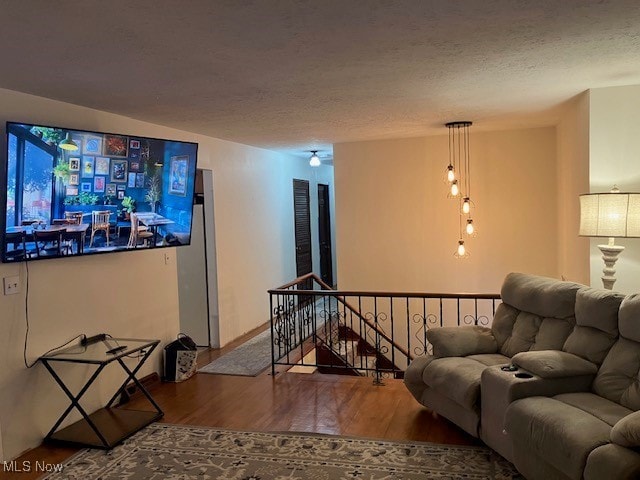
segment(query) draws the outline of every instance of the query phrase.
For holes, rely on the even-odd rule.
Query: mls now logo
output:
[[[2,470],[5,472],[15,472],[15,473],[36,471],[35,472],[57,473],[63,470],[63,464],[55,464],[38,461],[34,462],[28,461],[24,461],[20,462],[16,461],[3,461],[2,466]]]

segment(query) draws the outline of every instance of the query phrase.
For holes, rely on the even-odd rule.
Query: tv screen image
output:
[[[195,178],[198,144],[194,143],[129,135],[77,130],[12,122],[6,122],[7,150],[3,159],[5,199],[1,206],[3,210],[2,261],[9,262],[183,245],[190,243]]]

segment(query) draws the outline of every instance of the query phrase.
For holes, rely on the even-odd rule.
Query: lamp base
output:
[[[603,270],[603,275],[601,278],[605,289],[612,290],[614,284],[616,280],[615,275],[616,271],[614,267],[619,255],[625,248],[624,246],[608,244],[610,245],[598,245],[598,247],[602,253],[602,258],[605,264],[605,268]]]

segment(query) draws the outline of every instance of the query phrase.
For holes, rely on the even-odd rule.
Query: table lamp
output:
[[[622,193],[615,185],[611,192],[603,193],[584,194],[579,196],[580,202],[580,226],[579,235],[591,237],[608,237],[608,244],[597,245],[601,252],[605,265],[602,278],[604,288],[611,290],[616,280],[614,267],[619,255],[626,247],[613,243],[616,237],[621,238],[640,237],[640,193]]]

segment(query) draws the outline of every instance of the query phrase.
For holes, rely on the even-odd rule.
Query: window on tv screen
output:
[[[193,198],[198,145],[194,143],[127,135],[65,129],[8,122],[7,127],[6,177],[6,200],[4,207],[3,261],[7,262],[183,245],[190,244]]]

